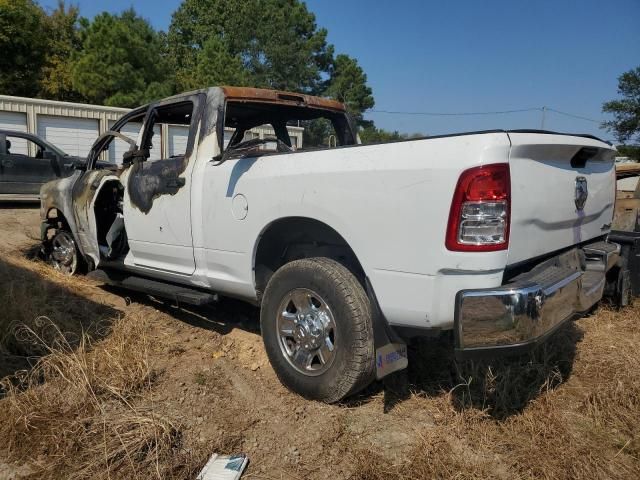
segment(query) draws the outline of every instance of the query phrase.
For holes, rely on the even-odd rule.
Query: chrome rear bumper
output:
[[[603,241],[577,248],[542,262],[530,271],[518,276],[510,283],[494,289],[465,290],[458,292],[456,299],[455,327],[456,353],[460,356],[481,353],[517,353],[545,339],[565,322],[582,315],[601,299],[604,291],[607,271],[616,264],[620,249],[619,245]]]

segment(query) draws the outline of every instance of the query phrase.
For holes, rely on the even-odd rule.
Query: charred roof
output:
[[[334,100],[325,98],[297,93],[267,89],[243,87],[222,86],[221,88],[226,98],[230,100],[234,100],[271,103],[287,105],[304,106],[308,106],[314,108],[321,108],[344,112],[345,108],[344,104]]]

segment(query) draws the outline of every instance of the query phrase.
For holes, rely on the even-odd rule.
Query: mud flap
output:
[[[408,365],[407,346],[405,343],[396,343],[388,343],[380,348],[376,348],[376,378],[379,380],[388,375],[394,372],[405,369]]]
[[[407,368],[408,364],[408,358],[407,345],[389,325],[381,310],[369,279],[365,278],[366,291],[370,301],[372,312],[376,366],[376,378],[379,380],[392,373]]]

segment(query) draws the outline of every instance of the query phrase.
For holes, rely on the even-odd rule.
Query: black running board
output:
[[[167,282],[160,281],[124,272],[109,270],[98,269],[89,273],[87,277],[115,286],[120,287],[150,295],[173,300],[177,303],[184,303],[192,305],[204,305],[218,301],[218,295],[214,293],[200,290],[186,286]]]

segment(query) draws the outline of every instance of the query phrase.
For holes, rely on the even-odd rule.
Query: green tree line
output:
[[[602,126],[612,132],[621,144],[617,148],[620,154],[634,159],[640,162],[640,66],[623,73],[618,78],[618,93],[620,98],[603,103],[603,112],[613,115],[613,120],[604,122]]]
[[[362,128],[361,135],[368,142],[406,138],[397,132],[387,132],[362,119],[364,112],[374,106],[375,101],[365,73],[356,59],[344,54],[336,54],[334,46],[327,42],[327,30],[318,27],[313,13],[300,0],[184,0],[174,13],[167,32],[155,30],[150,23],[132,8],[117,14],[103,12],[90,20],[80,16],[78,8],[61,0],[53,11],[46,11],[35,0],[0,0],[0,94],[91,103],[122,107],[132,107],[181,92],[214,85],[233,85],[272,88],[330,97],[345,103]]]

